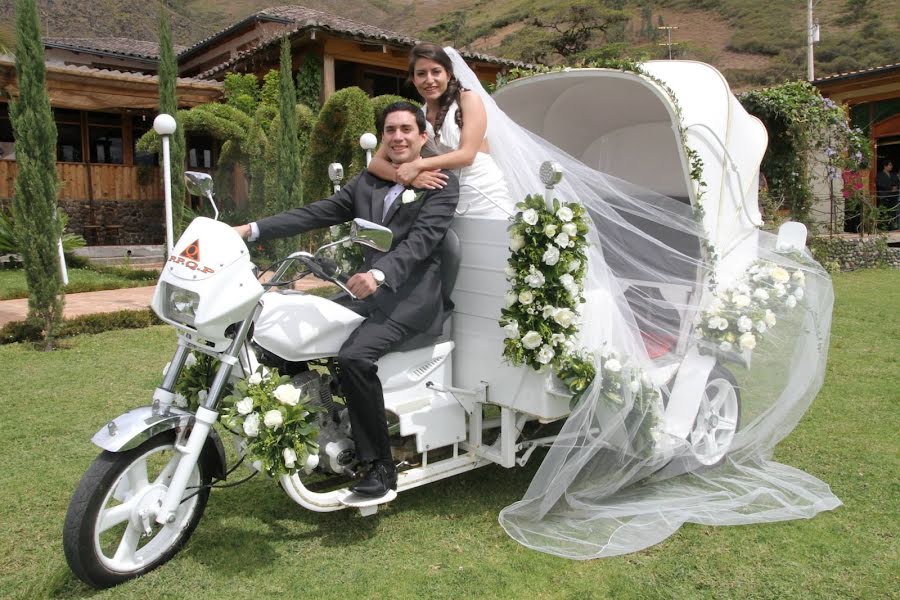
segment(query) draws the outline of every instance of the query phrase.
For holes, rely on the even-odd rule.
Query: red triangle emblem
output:
[[[200,254],[199,239],[198,239],[185,248],[180,254],[180,256],[187,258],[191,260],[199,262],[200,258]]]

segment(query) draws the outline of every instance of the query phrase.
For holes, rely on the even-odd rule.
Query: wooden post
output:
[[[336,80],[335,77],[335,64],[334,57],[326,52],[323,57],[323,102],[335,93]]]

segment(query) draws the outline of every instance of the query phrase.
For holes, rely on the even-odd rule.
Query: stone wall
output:
[[[66,231],[84,236],[90,245],[149,245],[165,243],[164,208],[162,201],[155,202],[128,200],[93,200],[93,204],[95,230],[85,226],[90,224],[90,203],[86,200],[61,199],[58,206],[69,216]],[[12,200],[0,198],[0,207],[8,211]]]
[[[856,237],[825,237],[811,238],[809,244],[811,250],[817,261],[830,270],[852,271],[863,268],[880,267],[888,267],[900,269],[900,248],[888,246],[886,238],[881,237],[869,236],[863,239]]]

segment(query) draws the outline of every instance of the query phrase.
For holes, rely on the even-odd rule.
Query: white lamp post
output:
[[[540,165],[539,172],[539,176],[546,189],[545,198],[545,203],[548,209],[552,210],[553,203],[554,187],[562,180],[562,168],[560,164],[554,161],[546,161]]]
[[[162,140],[165,210],[167,243],[167,254],[172,255],[174,248],[174,238],[171,181],[170,148],[170,136],[176,131],[177,125],[175,119],[171,115],[165,114],[159,114],[155,119],[153,125],[154,129],[160,136]]]
[[[336,194],[340,189],[340,183],[344,175],[343,167],[341,163],[330,163],[328,167],[328,176],[333,185],[333,190]]]
[[[377,137],[372,133],[367,132],[362,135],[359,140],[359,144],[366,152],[366,162],[367,166],[371,161],[372,155],[372,151],[377,145]]]

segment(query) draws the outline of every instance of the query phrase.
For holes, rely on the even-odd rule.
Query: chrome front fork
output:
[[[240,363],[239,356],[250,329],[262,306],[257,305],[256,309],[241,325],[227,350],[218,357],[220,365],[203,406],[198,408],[186,441],[179,435],[174,449],[181,455],[165,496],[156,517],[156,522],[162,525],[173,523],[176,519],[175,513],[183,498],[189,479],[198,460],[211,430],[219,415],[216,409],[234,366]],[[163,392],[174,389],[175,383],[190,350],[180,344],[162,384]]]

